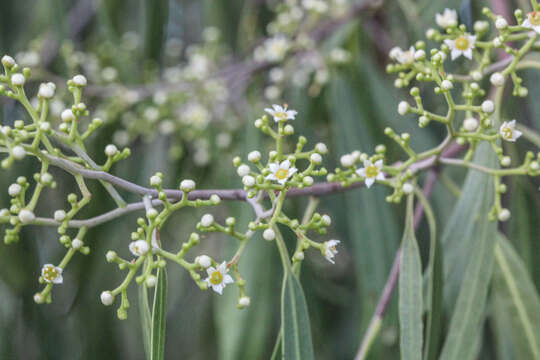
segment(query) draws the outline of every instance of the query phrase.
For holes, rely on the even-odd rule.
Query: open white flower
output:
[[[287,107],[288,107],[286,103],[284,106],[282,106],[274,104],[273,106],[272,104],[273,109],[267,108],[265,108],[265,111],[271,115],[272,115],[275,121],[276,122],[290,120],[294,120],[296,115],[297,115],[297,111],[293,110],[288,110]]]
[[[55,267],[54,265],[50,264],[45,264],[42,268],[41,273],[42,279],[48,283],[59,284],[63,283],[63,278],[62,273],[63,269],[59,267]]]
[[[462,55],[471,60],[473,56],[473,49],[475,48],[476,36],[472,35],[466,33],[460,36],[453,40],[447,39],[443,42],[450,47],[451,51],[451,55],[452,61]]]
[[[234,281],[231,276],[227,274],[228,270],[227,267],[226,262],[222,262],[222,263],[216,267],[218,268],[210,267],[207,270],[208,277],[205,280],[213,290],[221,295],[223,290],[227,284],[234,283]]]
[[[338,253],[336,246],[341,242],[338,240],[329,240],[323,244],[323,246],[321,250],[326,259],[333,264],[336,262],[333,260],[334,256]]]
[[[402,49],[397,49],[399,50],[395,52],[395,57],[398,62],[404,65],[409,65],[413,63],[414,61],[414,56],[416,51],[413,45],[407,50],[403,51]]]
[[[509,122],[504,122],[501,126],[499,130],[499,132],[502,138],[507,141],[514,142],[523,134],[515,128],[516,124],[516,120],[513,120]]]
[[[298,170],[294,167],[291,167],[289,160],[285,160],[279,164],[277,163],[270,163],[269,168],[271,172],[266,178],[267,180],[271,180],[278,181],[282,185],[286,183],[289,177],[295,174]]]
[[[264,50],[265,60],[272,62],[277,62],[282,61],[290,48],[291,44],[289,40],[284,36],[280,35],[267,39],[264,43]]]
[[[446,28],[451,27],[457,25],[457,12],[454,10],[450,10],[452,9],[445,8],[442,14],[437,13],[436,16],[436,21],[437,25],[443,28]]]
[[[129,245],[129,249],[133,255],[139,257],[144,255],[149,251],[149,247],[148,243],[144,240],[136,240],[138,241],[131,242]]]
[[[540,33],[540,11],[535,11],[527,14],[527,18],[522,24],[523,27],[532,29],[533,30],[538,33]]]
[[[384,180],[385,177],[381,170],[383,165],[383,160],[377,160],[374,164],[369,160],[364,160],[364,168],[356,170],[356,173],[360,176],[365,178],[365,183],[368,188],[377,180]]]

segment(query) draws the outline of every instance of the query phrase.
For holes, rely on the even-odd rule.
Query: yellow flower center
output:
[[[513,134],[512,130],[511,128],[507,126],[502,129],[503,137],[507,139],[511,139]]]
[[[540,13],[539,11],[535,11],[528,14],[528,18],[530,22],[533,26],[540,26]]]
[[[287,119],[288,116],[286,112],[276,112],[275,111],[274,116],[280,119]]]
[[[55,267],[52,267],[50,266],[45,268],[43,276],[46,280],[51,281],[52,281],[58,277],[59,273]]]
[[[371,178],[373,178],[377,176],[379,172],[378,168],[374,165],[368,165],[366,168],[366,177]]]
[[[288,176],[289,171],[290,170],[281,168],[276,171],[275,176],[278,180],[282,180],[287,178]]]
[[[216,270],[216,271],[213,272],[210,277],[210,281],[213,285],[217,285],[221,284],[223,280],[223,276],[221,272]]]
[[[468,49],[470,44],[468,38],[464,36],[461,36],[455,40],[455,47],[459,50],[464,51]]]

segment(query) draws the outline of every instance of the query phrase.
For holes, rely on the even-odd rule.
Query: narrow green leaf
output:
[[[144,2],[145,28],[144,49],[146,57],[159,62],[166,34],[165,32],[168,21],[168,12],[169,0],[143,0]]]
[[[303,291],[297,277],[293,274],[291,270],[287,270],[284,279],[282,293],[282,327],[283,331],[282,348],[283,360],[307,360],[314,359],[311,334],[310,324],[307,306]]]
[[[157,283],[154,296],[152,319],[151,350],[151,360],[165,360],[165,346],[166,324],[166,308],[167,286],[167,276],[165,268],[159,268],[157,275]]]
[[[491,196],[484,195],[481,199],[480,205],[477,212],[473,214],[472,233],[468,233],[469,238],[465,239],[463,252],[470,252],[469,259],[461,285],[457,302],[451,320],[447,338],[442,350],[440,360],[464,360],[474,358],[481,343],[481,329],[485,316],[485,308],[488,290],[492,274],[494,258],[494,241],[496,230],[496,222],[489,222],[488,215],[491,205]],[[476,189],[475,184],[469,183],[469,187],[464,190],[460,202],[471,202],[467,197],[470,193],[470,189]],[[492,182],[489,178],[483,188],[477,190],[483,193],[491,194],[493,187]],[[466,224],[454,224],[456,232]],[[478,183],[484,183],[483,178],[477,178]],[[456,210],[461,208],[459,202]],[[483,148],[481,154],[485,152]]]
[[[509,333],[512,346],[513,358],[520,359],[540,359],[540,301],[535,287],[531,280],[523,262],[505,237],[499,234],[495,247],[495,258],[496,264],[494,274],[494,294],[502,304],[499,310],[504,312],[509,320],[504,326],[510,329]]]
[[[421,263],[418,245],[415,237],[413,221],[413,195],[408,197],[407,206],[407,211],[405,229],[402,241],[401,250],[402,248],[399,281],[399,312],[400,334],[400,351],[402,360],[418,360],[422,359],[422,331],[423,326],[422,319],[423,308],[422,301],[422,284],[423,280]]]
[[[148,291],[146,286],[138,286],[139,308],[139,313],[141,322],[141,326],[143,334],[143,341],[145,352],[145,356],[147,360],[151,359],[150,353],[151,347],[151,339],[152,319],[148,299]]]

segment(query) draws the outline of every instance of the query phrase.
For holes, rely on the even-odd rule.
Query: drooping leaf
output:
[[[284,278],[282,293],[282,313],[281,317],[283,333],[282,342],[282,354],[284,360],[307,360],[314,359],[314,358],[309,317],[306,302],[302,288],[296,276],[295,276],[290,269],[286,271]]]
[[[165,268],[160,268],[157,273],[157,283],[155,291],[154,298],[152,317],[151,349],[151,360],[164,360],[165,358],[166,319],[166,310],[167,284],[167,274]]]
[[[402,360],[418,360],[422,359],[422,340],[423,324],[422,319],[423,307],[422,303],[423,299],[422,286],[423,281],[421,261],[418,246],[414,232],[413,217],[413,199],[412,195],[408,200],[406,222],[401,248],[401,258],[399,280],[399,312],[400,334],[400,351]]]
[[[138,293],[139,307],[138,307],[143,335],[143,342],[145,353],[146,359],[149,360],[151,359],[150,351],[151,353],[151,339],[152,319],[148,299],[148,290],[146,286],[138,286]]]

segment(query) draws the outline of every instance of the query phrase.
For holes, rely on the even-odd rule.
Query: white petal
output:
[[[475,44],[477,36],[475,35],[470,35],[469,34],[468,39],[470,43],[470,47],[474,48],[475,46]]]
[[[211,276],[213,272],[217,271],[216,270],[215,268],[211,266],[212,267],[210,267],[206,269],[208,276]]]
[[[275,163],[270,163],[269,166],[270,171],[273,173],[275,173],[278,169],[279,171],[279,164]]]
[[[274,114],[274,110],[273,110],[269,108],[265,108],[264,111],[273,115]]]
[[[523,27],[528,28],[532,28],[532,24],[530,22],[528,18],[522,23],[522,25]]]
[[[222,295],[223,287],[221,284],[217,284],[219,285],[214,285],[212,286],[213,290],[221,295]]]
[[[223,283],[226,284],[234,283],[234,282],[233,278],[229,275],[228,274],[224,276],[224,278]]]
[[[371,165],[372,165],[372,162],[371,161],[366,159],[366,160],[363,161],[364,168],[366,168]]]
[[[288,176],[289,177],[293,176],[297,171],[297,168],[293,167],[289,169]]]
[[[512,129],[515,128],[516,121],[515,119],[513,120],[509,122],[508,121],[508,126],[512,128]]]
[[[267,180],[276,181],[278,180],[273,173],[269,174],[265,179]]]
[[[283,178],[285,179],[281,179],[277,180],[281,185],[283,185],[287,182],[288,178]]]
[[[361,176],[362,177],[366,177],[366,170],[365,168],[361,168],[361,169],[356,170],[357,175]]]
[[[373,184],[375,181],[375,179],[371,178],[367,178],[365,179],[365,183],[368,189],[369,188],[373,185]]]
[[[375,179],[378,180],[385,180],[385,176],[384,173],[380,172],[379,172],[376,177]]]
[[[522,133],[521,131],[515,130],[513,132],[513,137],[516,141],[520,136],[521,138]]]
[[[532,28],[536,33],[540,33],[540,26],[532,26]]]
[[[461,55],[462,55],[462,51],[461,51],[457,49],[452,49],[451,53],[451,57],[453,61],[454,60]]]
[[[55,284],[59,284],[63,283],[63,277],[60,273],[52,282]]]
[[[379,169],[381,169],[383,165],[383,160],[381,159],[379,160],[378,160],[373,164]]]
[[[284,169],[288,170],[290,167],[290,162],[289,160],[285,160],[278,166],[282,169]]]
[[[282,106],[274,104],[275,105],[272,105],[275,111],[278,112],[283,112],[284,108],[283,110]]]
[[[444,42],[444,43],[452,49],[456,48],[455,47],[455,43],[454,41],[449,39],[445,39]]]
[[[469,59],[472,59],[473,55],[473,53],[472,48],[470,48],[463,52],[463,54],[464,56]]]

